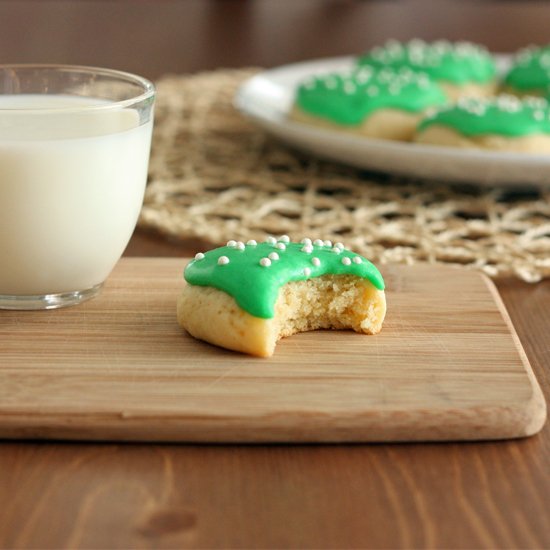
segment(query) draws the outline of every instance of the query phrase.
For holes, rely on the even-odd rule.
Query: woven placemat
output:
[[[295,240],[305,236],[341,241],[354,250],[381,264],[393,262],[413,264],[419,262],[459,264],[480,269],[492,277],[514,275],[526,281],[535,282],[550,275],[550,190],[532,189],[516,191],[410,180],[389,176],[381,176],[302,155],[276,142],[237,113],[231,103],[238,86],[256,70],[221,70],[189,76],[167,76],[157,82],[158,96],[149,180],[139,224],[175,238],[200,238],[216,246],[230,240],[262,239],[268,235],[288,234]]]

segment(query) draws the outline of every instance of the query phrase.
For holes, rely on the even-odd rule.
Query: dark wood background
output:
[[[318,446],[234,446],[3,442],[0,446],[0,548],[211,548],[215,547],[278,548],[550,548],[550,428],[548,424],[540,435],[521,441],[475,443]],[[317,0],[194,0],[166,1],[0,0],[0,63],[49,62],[97,65],[132,71],[154,79],[163,74],[252,65],[267,67],[304,59],[353,53],[390,38],[464,39],[482,42],[495,51],[509,52],[529,43],[550,43],[550,2],[512,1],[388,0],[371,1]],[[529,285],[510,280],[497,284],[547,398],[550,394],[550,282]],[[193,241],[170,243],[158,236],[137,232],[127,249],[127,255],[180,256],[196,252],[204,244]]]
[[[392,38],[403,40],[418,37],[425,39],[473,40],[499,52],[510,52],[529,44],[550,42],[550,7],[546,1],[432,0],[120,0],[116,1],[62,0],[0,0],[0,63],[71,63],[103,66],[136,72],[152,79],[169,72],[177,73],[233,66],[272,66],[310,58],[350,54]]]

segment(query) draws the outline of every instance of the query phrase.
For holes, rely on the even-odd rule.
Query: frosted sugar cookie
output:
[[[539,48],[532,47],[521,50],[515,57],[512,66],[504,78],[503,83],[505,90],[520,95],[533,95],[546,97],[550,97],[550,45]]]
[[[291,242],[286,235],[276,239],[272,236],[264,243],[229,241],[226,246],[199,254],[185,267],[184,276],[187,283],[178,299],[177,312],[178,323],[194,337],[225,348],[263,357],[271,356],[279,339],[299,332],[320,329],[352,329],[359,333],[374,334],[380,331],[386,310],[383,279],[376,267],[366,259],[344,248],[340,242],[333,245],[330,241],[304,239],[301,243]]]
[[[414,72],[406,68],[398,71],[390,69],[376,70],[370,67],[365,67],[343,74],[331,74],[310,78],[298,87],[291,117],[302,122],[358,133],[368,137],[409,141],[412,137],[417,123],[426,109],[433,106],[444,104],[447,100],[445,94],[437,84],[424,74]]]
[[[358,58],[359,66],[371,66],[377,68],[389,67],[396,69],[407,68],[411,70],[424,72],[441,85],[451,101],[463,96],[483,97],[493,95],[496,85],[496,68],[493,58],[484,47],[467,42],[452,43],[447,41],[438,41],[431,43],[427,43],[421,40],[415,39],[404,44],[391,39],[383,46],[374,48]]]
[[[511,152],[542,153],[550,153],[550,110],[548,102],[544,99],[531,97],[521,100],[513,96],[503,95],[491,100],[469,98],[461,100],[455,105],[439,109],[427,117],[419,124],[416,141],[422,143],[456,147],[479,148]]]

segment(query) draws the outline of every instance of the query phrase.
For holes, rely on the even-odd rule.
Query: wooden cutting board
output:
[[[314,442],[494,439],[526,436],[539,431],[547,415],[542,394],[493,284],[477,273],[445,266],[386,267],[382,270],[387,282],[388,316],[381,334],[370,337],[349,332],[321,331],[297,335],[279,342],[274,358],[260,359],[226,351],[192,339],[178,327],[175,315],[176,298],[182,286],[183,259],[121,259],[99,298],[72,308],[37,312],[0,311],[0,436],[12,438],[50,438],[114,440],[234,442]]]

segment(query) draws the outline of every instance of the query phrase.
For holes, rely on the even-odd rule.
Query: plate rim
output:
[[[240,113],[280,139],[289,142],[286,137],[279,134],[288,128],[302,138],[315,140],[319,139],[334,140],[342,145],[349,145],[355,148],[364,148],[370,151],[414,155],[420,159],[429,157],[441,157],[442,163],[446,160],[459,162],[498,163],[508,166],[531,168],[550,168],[550,156],[542,153],[529,153],[494,151],[488,151],[481,149],[465,149],[434,145],[378,139],[310,125],[287,118],[289,108],[282,105],[280,109],[271,109],[261,112],[247,100],[256,96],[255,89],[261,81],[265,80],[270,83],[274,83],[273,76],[287,75],[293,72],[312,71],[324,65],[332,66],[349,64],[356,56],[336,56],[295,62],[263,70],[242,82],[234,95],[233,105]],[[511,61],[511,54],[495,53],[494,56],[498,65],[505,65]],[[528,181],[529,183],[516,182],[515,186],[536,185],[545,185],[550,183]],[[482,181],[465,178],[464,182],[488,185]],[[501,183],[497,180],[490,185],[512,185],[509,183]],[[280,84],[287,92],[292,93],[290,89]],[[440,175],[435,175],[434,179],[444,179]],[[344,160],[339,160],[346,164],[351,164]],[[412,173],[410,177],[415,177]]]

